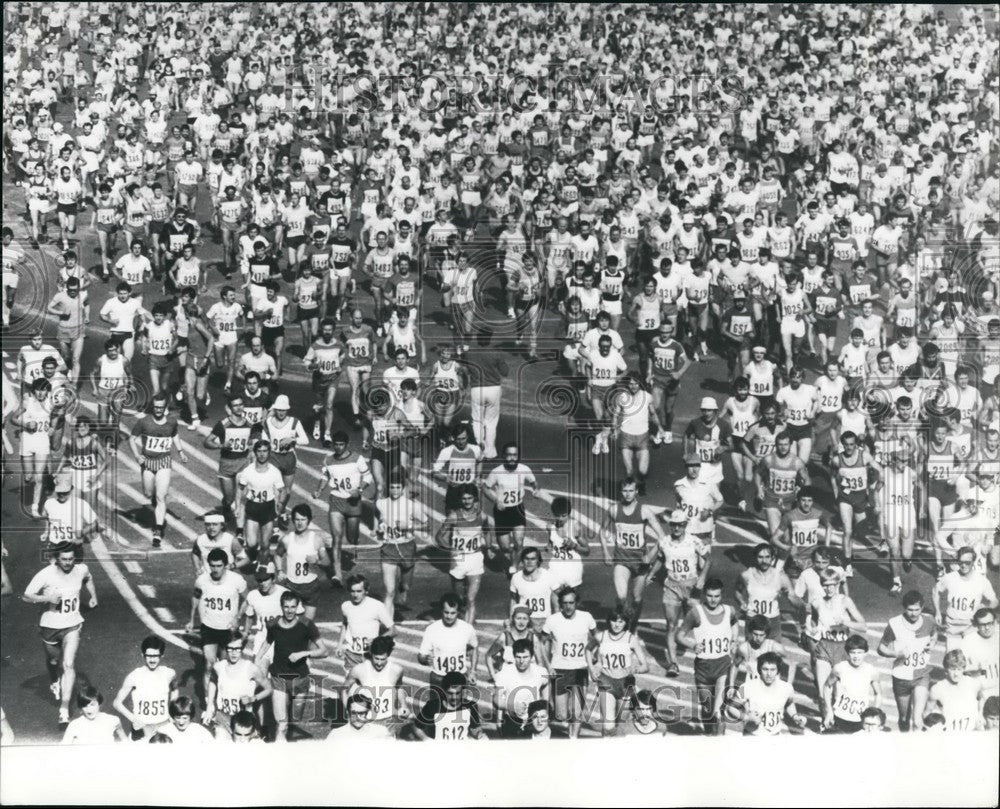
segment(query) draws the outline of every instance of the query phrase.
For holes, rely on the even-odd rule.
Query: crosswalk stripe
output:
[[[211,470],[215,467],[211,458],[189,441],[187,450],[194,463],[187,466],[177,466],[181,478],[194,496],[179,496],[173,501],[197,517],[204,512],[201,501],[205,495],[218,500],[220,493],[198,476],[203,467]],[[683,678],[672,679],[651,671],[636,676],[640,687],[673,686],[681,687],[694,676],[693,666],[685,659],[678,663]],[[410,672],[427,675],[430,669],[415,660],[420,647],[402,640],[397,640],[396,647],[399,652],[394,658]],[[795,661],[805,681],[812,680],[808,670],[809,655],[796,646],[786,645],[785,650],[789,659]],[[643,642],[654,650],[662,650],[662,638],[658,637],[654,625],[646,625],[639,630]],[[145,505],[148,499],[128,483],[117,483],[115,489],[141,505]],[[442,496],[446,493],[445,486],[432,478],[426,470],[419,470],[427,491]],[[485,656],[493,640],[491,636],[480,644],[477,673],[485,676],[479,681],[486,686]],[[338,660],[316,667],[317,674],[346,675],[343,664]],[[183,521],[168,514],[168,522],[184,536],[193,541],[197,534]],[[163,624],[176,624],[176,616],[166,607],[157,604],[152,610]],[[801,691],[802,685],[800,680],[795,695],[796,703],[813,712],[815,705],[813,698]],[[527,522],[538,529],[548,528],[545,519],[526,508]],[[422,636],[424,623],[419,629],[397,624],[399,634],[416,639]],[[889,674],[892,662],[881,658],[872,658],[881,673]],[[551,503],[553,495],[564,494],[557,490],[547,489],[540,492],[539,501]],[[324,639],[335,639],[340,632],[333,631],[339,624],[322,626]],[[119,453],[119,460],[136,473],[140,469],[133,459]],[[881,637],[880,626],[873,622],[865,633],[874,640]],[[428,683],[404,674],[404,682],[412,686],[422,687]],[[572,494],[568,496],[603,504],[612,502],[585,495]],[[156,600],[156,593],[147,585],[138,587],[146,598]],[[318,479],[322,476],[305,464],[300,464],[299,468],[312,478]],[[895,720],[895,706],[886,701],[882,706],[891,720]],[[685,701],[660,692],[668,704],[686,705]],[[296,483],[293,492],[310,500],[312,494]],[[585,515],[581,515],[581,521],[599,532],[601,526]],[[431,516],[440,522],[444,519],[443,513],[432,506],[427,508]],[[756,539],[755,535],[720,521],[720,525]],[[100,495],[110,507],[113,503],[105,492]],[[588,693],[588,705],[593,706],[596,696]],[[418,543],[422,545],[434,544],[432,538]],[[477,622],[498,625],[501,620]],[[480,698],[479,704],[489,706],[488,700]],[[663,507],[654,507],[654,511],[661,514]],[[198,433],[207,434],[209,430],[203,427]],[[656,624],[656,618],[643,624]],[[127,436],[131,430],[123,428]]]
[[[203,509],[208,510],[221,500],[221,491],[205,481],[214,479],[213,473],[218,464],[191,441],[185,441],[185,447],[188,457],[195,460],[197,464],[175,465],[171,468],[181,477],[208,496],[210,501]],[[446,490],[445,486],[433,479],[427,470],[421,469],[420,473],[428,489],[443,496]],[[548,524],[545,518],[537,515],[526,506],[526,519],[538,530],[547,530]],[[576,517],[598,537],[602,526],[586,515],[577,512]],[[199,511],[202,502],[183,497],[181,505],[197,517],[204,511]],[[195,536],[186,525],[168,515],[168,522],[192,540]],[[362,547],[375,547],[372,528],[362,522],[359,535],[372,543]],[[312,492],[307,491],[300,483],[293,483],[293,492],[309,502],[313,502]],[[296,468],[317,481],[323,476],[307,464],[301,462]],[[547,489],[539,491],[539,499],[550,504],[554,494],[566,494],[559,490]],[[444,521],[444,513],[433,507],[427,507],[428,512],[440,523]],[[138,465],[130,458],[119,452],[119,457],[134,470],[138,471]],[[435,544],[433,538],[420,537],[417,544],[422,547]],[[199,464],[209,471],[207,478],[192,471],[191,466],[200,468]],[[202,425],[195,433],[201,436],[209,435],[211,429]],[[96,413],[96,404],[82,399],[83,406]],[[586,495],[574,494],[570,496],[585,500],[599,501],[599,499]],[[320,497],[320,509],[329,514],[328,502]],[[121,424],[122,432],[127,436],[131,436],[131,428]],[[147,503],[144,496],[133,497],[141,504]],[[663,507],[653,506],[655,514],[664,511]],[[728,544],[722,541],[716,544]]]
[[[118,493],[124,494],[134,502],[142,506],[148,505],[149,499],[142,493],[127,483],[117,481],[116,488]],[[176,518],[168,512],[166,518],[167,523],[176,530],[193,542],[198,535],[186,523]],[[102,489],[99,497],[106,507],[114,511],[119,505],[116,500],[112,500]],[[139,472],[139,466],[132,459],[119,455],[119,461],[124,462],[132,471]],[[180,505],[193,513],[197,513],[187,499],[180,499]]]

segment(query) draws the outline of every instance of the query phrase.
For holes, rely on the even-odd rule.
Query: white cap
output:
[[[700,409],[708,409],[717,410],[718,406],[716,400],[712,397],[705,397],[701,400]]]
[[[668,520],[669,523],[679,524],[688,522],[688,517],[686,512],[681,509],[675,509],[670,514]]]
[[[272,409],[279,410],[290,410],[290,402],[287,395],[281,394],[275,400],[272,406]]]
[[[694,224],[695,220],[694,215],[690,213],[685,213],[682,218],[682,224]]]

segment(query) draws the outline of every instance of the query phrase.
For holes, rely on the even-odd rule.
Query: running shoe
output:
[[[892,594],[897,594],[902,592],[902,584],[900,578],[894,578],[892,585],[889,591],[891,595]]]
[[[68,708],[61,707],[59,710],[58,719],[58,724],[63,725],[67,725],[70,721],[70,716]]]
[[[853,567],[851,564],[847,564],[844,569],[846,578],[853,578],[854,574]]]
[[[188,425],[188,430],[196,431],[200,428],[201,424],[200,419],[196,418],[192,418]]]
[[[314,424],[312,432],[312,439],[315,441],[319,441],[321,436],[321,428],[318,420]]]
[[[61,682],[62,681],[58,680],[50,684],[50,690],[53,696],[57,700],[61,700]]]
[[[662,435],[662,439],[664,444],[671,444],[673,441],[673,435],[672,431],[665,431]]]

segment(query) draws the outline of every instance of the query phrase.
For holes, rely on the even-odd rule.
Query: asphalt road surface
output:
[[[122,538],[132,550],[97,541],[88,547],[87,562],[93,574],[100,602],[96,610],[86,613],[78,662],[78,685],[93,684],[102,690],[109,705],[127,672],[140,664],[138,644],[147,633],[161,634],[171,645],[165,662],[183,674],[183,692],[192,694],[200,658],[182,631],[189,614],[193,571],[189,551],[200,525],[196,518],[218,502],[215,456],[183,426],[184,441],[195,448],[187,465],[175,464],[165,547],[153,552],[148,538],[152,517],[129,453],[124,450],[108,472],[100,500],[100,518],[109,535]],[[596,530],[623,471],[616,454],[593,457],[587,411],[556,368],[558,318],[550,314],[543,325],[539,361],[530,362],[516,348],[495,286],[484,297],[484,316],[495,328],[495,346],[506,352],[513,370],[504,386],[499,441],[516,440],[522,448],[522,460],[534,470],[545,496],[528,502],[529,540],[540,537],[552,495],[567,493],[586,527]],[[50,743],[60,738],[37,628],[37,609],[15,596],[4,598],[0,611],[0,701],[21,743]],[[402,616],[394,657],[406,666],[408,685],[426,684],[428,671],[415,661],[421,633],[437,599],[450,589],[446,566],[425,546],[416,572],[409,612]],[[44,526],[21,505],[15,463],[3,483],[4,543],[10,555],[5,563],[17,595],[41,566],[39,535]],[[732,489],[726,486],[726,501],[712,553],[712,570],[726,582],[728,603],[748,549],[764,537],[760,520],[736,510]],[[28,251],[33,270],[22,275],[14,324],[3,343],[11,362],[55,290],[55,249],[43,245],[41,251]],[[869,623],[868,638],[874,649],[886,620],[899,610],[898,598],[888,596],[888,567],[871,548],[856,550],[851,594]],[[691,657],[683,657],[679,681],[664,678],[662,614],[659,585],[647,588],[641,634],[654,658],[651,673],[639,677],[640,687],[676,686],[676,696],[663,695],[661,701],[691,704],[682,687],[692,682]],[[728,394],[724,361],[717,358],[694,366],[685,377],[676,406],[675,435],[695,416],[701,396],[715,395],[721,405]],[[492,642],[508,606],[507,579],[501,569],[486,574],[479,597],[478,626],[482,652]],[[666,508],[671,484],[683,475],[680,442],[654,450],[646,502]],[[293,325],[280,389],[291,397],[294,417],[308,418],[311,393],[300,361],[302,351]],[[586,567],[580,605],[601,620],[614,599],[609,570],[596,552]],[[786,639],[788,656],[800,664],[795,686],[811,731],[818,729],[807,654]],[[344,592],[323,582],[317,619],[326,642],[337,636]],[[322,451],[302,449],[292,505],[307,499],[315,484]],[[23,245],[27,244],[22,190],[4,185],[3,219]],[[430,347],[448,336],[434,292],[426,292],[421,334]],[[377,552],[365,528],[357,568],[367,574],[377,597],[380,579]],[[77,250],[84,266],[99,268],[95,233],[85,228],[90,212],[83,214]],[[917,589],[929,596],[933,583],[928,563],[920,562],[903,579],[904,590]],[[212,401],[202,434],[223,416],[220,374],[212,378]],[[416,488],[441,519],[443,492],[424,478]],[[93,320],[113,288],[95,277],[90,290]],[[312,667],[336,686],[345,672],[330,656]],[[82,367],[89,372],[104,340],[97,328],[88,339]],[[199,255],[210,262],[222,255],[210,229],[205,229]],[[348,429],[357,445],[361,435],[343,420],[349,409],[346,385],[340,392],[338,428]],[[224,278],[213,268],[205,301],[215,301]],[[326,523],[325,505],[312,502],[320,526]],[[888,697],[888,660],[874,660],[886,676],[884,694]],[[137,356],[135,374],[146,379],[146,362]],[[357,300],[370,316],[370,299],[361,291]],[[895,709],[890,699],[882,702],[895,726]],[[147,306],[162,296],[149,284]],[[209,212],[203,203],[196,217],[205,224]],[[45,332],[51,340],[56,327],[50,319]],[[819,467],[811,470],[829,492]],[[323,736],[325,723],[307,729]],[[85,394],[81,406],[86,413],[92,403]],[[126,430],[134,423],[134,415],[122,419]]]
[[[152,631],[173,643],[167,662],[185,675],[188,691],[199,678],[193,675],[199,659],[184,636],[194,575],[189,550],[200,527],[197,517],[218,503],[216,453],[201,448],[201,438],[223,414],[222,380],[217,372],[212,379],[213,400],[197,437],[183,425],[180,432],[191,451],[189,464],[174,464],[166,539],[160,551],[150,549],[151,514],[129,452],[123,449],[109,471],[99,500],[101,521],[110,536],[122,538],[132,550],[96,542],[89,546],[87,560],[95,579],[101,605],[86,617],[78,662],[79,682],[96,684],[110,702],[126,673],[139,664],[138,642]],[[529,361],[515,346],[497,295],[487,290],[484,315],[495,325],[494,345],[506,354],[513,370],[503,387],[499,442],[516,439],[543,489],[543,497],[528,502],[529,540],[541,542],[551,496],[567,492],[585,527],[596,532],[623,472],[616,453],[594,457],[588,410],[557,370],[557,317],[547,316],[538,361]],[[56,710],[48,690],[35,608],[14,597],[3,599],[0,700],[21,741],[43,742],[57,740]],[[415,660],[421,632],[439,597],[450,589],[447,566],[431,547],[424,547],[418,565],[408,613],[404,613],[396,655],[405,664],[413,683],[426,683],[426,672]],[[4,482],[3,512],[8,571],[17,594],[41,565],[39,535],[44,526],[19,504],[19,477],[13,473]],[[726,501],[712,554],[712,569],[727,584],[729,601],[747,549],[764,537],[757,517],[737,511],[731,486],[724,486]],[[888,595],[888,566],[870,549],[857,550],[852,594],[870,624],[870,643],[876,644],[883,622],[898,608],[898,600]],[[17,319],[3,346],[12,359],[54,289],[54,248],[29,253],[39,270],[23,280],[15,312]],[[713,394],[721,405],[728,393],[722,359],[695,364],[684,378],[676,408],[675,435],[695,416],[701,397]],[[680,681],[663,678],[661,589],[655,583],[646,592],[642,633],[655,661],[648,685],[690,683],[690,657],[685,659]],[[478,608],[480,639],[485,652],[508,608],[507,580],[502,570],[490,570],[483,579]],[[673,481],[683,476],[680,441],[653,450],[646,502],[665,509]],[[280,387],[293,401],[292,415],[309,420],[311,395],[302,365],[297,330],[289,328],[290,343]],[[601,619],[614,600],[609,571],[597,551],[588,562],[579,605]],[[301,450],[292,504],[309,500],[322,527],[326,522],[325,505],[311,500],[323,451],[312,447]],[[336,638],[344,592],[324,583],[317,618],[326,641]],[[435,293],[428,291],[421,332],[430,347],[448,336]],[[357,569],[367,574],[377,596],[380,583],[377,553],[367,528],[363,531]],[[8,189],[4,220],[26,242],[18,189]],[[443,491],[425,477],[414,487],[440,520],[443,512]],[[928,565],[919,564],[904,579],[904,589],[916,588],[929,595],[933,584]],[[86,267],[99,267],[94,233],[81,230],[80,256]],[[339,391],[338,424],[359,444],[360,432],[350,427],[346,385]],[[98,326],[89,336],[82,365],[86,373],[91,368],[103,342]],[[93,317],[113,289],[95,278],[90,290]],[[337,683],[344,673],[332,656],[313,668]],[[199,254],[210,261],[221,252],[208,228]],[[205,301],[215,300],[224,278],[213,268]],[[812,693],[804,664],[796,686],[801,695]],[[146,361],[137,354],[134,369],[138,378],[146,378]],[[806,665],[807,655],[789,642],[792,657]],[[84,393],[80,412],[94,412],[90,398]],[[370,315],[368,296],[359,291],[358,300]],[[147,302],[159,299],[159,289],[149,288]],[[125,415],[122,426],[129,430],[136,417]],[[208,220],[207,210],[199,210],[199,221]],[[54,335],[54,323],[49,322],[45,334]],[[813,701],[802,696],[806,711]]]

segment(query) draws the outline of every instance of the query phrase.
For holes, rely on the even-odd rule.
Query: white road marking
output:
[[[152,632],[167,642],[180,648],[200,653],[201,649],[196,649],[167,630],[151,615],[149,611],[141,602],[124,575],[112,559],[104,542],[100,537],[95,537],[92,541],[90,546],[97,560],[119,594],[141,622]]]
[[[154,586],[147,584],[138,584],[137,588],[141,594],[145,597],[149,599],[156,599],[156,590]]]
[[[169,624],[174,624],[178,622],[171,611],[165,607],[157,606],[153,608],[153,610],[157,617],[162,623]]]
[[[180,633],[167,630],[149,611],[141,602],[126,578],[111,557],[102,539],[97,537],[91,541],[91,548],[99,563],[118,592],[140,621],[152,632],[168,643],[201,656],[204,652],[198,647],[190,644],[178,637]],[[162,614],[161,620],[166,623],[173,623],[177,621],[168,609],[156,607],[158,617]],[[340,697],[336,691],[320,687],[320,694],[329,697]]]
[[[140,492],[128,484],[120,482],[117,485],[117,491],[126,495],[136,503],[142,505],[148,505],[148,499]],[[193,542],[198,535],[183,522],[168,513],[166,517],[167,523],[187,537]],[[102,491],[100,496],[108,507],[114,509],[118,507],[117,502],[113,501]],[[119,459],[138,473],[139,466],[133,461],[119,454]]]
[[[127,571],[135,575],[139,575],[143,573],[141,565],[137,562],[133,560],[126,560],[122,563]]]

